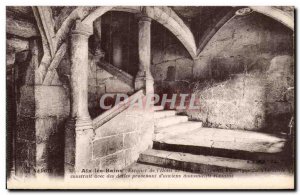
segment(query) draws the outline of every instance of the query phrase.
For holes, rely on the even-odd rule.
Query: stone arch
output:
[[[58,28],[53,41],[53,45],[54,55],[50,57],[45,54],[42,64],[47,64],[47,65],[39,67],[39,72],[42,84],[46,85],[50,85],[55,74],[55,70],[59,64],[66,51],[67,46],[66,45],[65,40],[75,20],[82,20],[83,23],[90,24],[97,18],[109,11],[122,11],[134,13],[139,13],[144,12],[151,18],[161,24],[172,32],[177,37],[187,50],[192,58],[194,59],[198,57],[205,46],[218,30],[234,16],[230,13],[221,20],[218,27],[213,29],[205,38],[205,42],[197,49],[194,37],[190,29],[186,26],[182,20],[171,8],[162,6],[148,6],[144,7],[136,6],[112,6],[90,7],[79,6],[66,16],[62,17],[64,20]],[[275,7],[249,7],[255,11],[261,13],[276,20],[276,21],[280,22],[292,30],[294,30],[294,21],[293,17],[281,10]],[[49,45],[45,43],[42,45]]]
[[[272,18],[273,19],[281,23],[289,28],[294,31],[294,18],[290,15],[283,11],[275,7],[261,6],[250,6],[250,8],[254,11],[258,12]]]
[[[259,6],[250,6],[249,8],[256,12],[260,13],[277,21],[284,25],[293,31],[294,31],[294,18],[290,15],[283,11],[275,7]],[[218,31],[220,29],[228,22],[233,18],[235,17],[235,12],[241,7],[233,7],[224,17],[220,19],[220,21],[216,24],[214,28],[207,33],[201,40],[200,42],[201,42],[198,48],[196,53],[197,57],[199,57],[201,53],[210,40],[211,40]]]
[[[165,7],[145,7],[145,9],[142,7],[135,7],[127,6],[123,7],[118,6],[114,7],[100,7],[95,10],[82,20],[83,24],[92,25],[94,21],[105,13],[109,11],[123,11],[133,13],[139,13],[144,12],[147,16],[161,24],[173,33],[181,42],[187,50],[193,59],[196,55],[196,46],[193,34],[190,30],[184,23],[171,8]]]
[[[164,26],[168,29],[177,37],[187,50],[192,58],[196,58],[196,46],[194,37],[192,33],[188,27],[184,23],[181,19],[171,8],[167,7],[159,6],[161,7],[154,6],[150,7],[130,6],[112,6],[90,7],[79,6],[73,10],[66,16],[61,16],[61,18],[65,18],[63,22],[60,23],[60,26],[56,26],[58,29],[55,34],[54,43],[54,55],[47,62],[46,68],[42,67],[40,68],[41,80],[42,84],[47,85],[51,85],[51,83],[55,74],[55,70],[58,66],[66,51],[67,46],[66,45],[65,40],[71,28],[76,20],[80,20],[87,24],[92,25],[93,21],[105,13],[109,11],[122,11],[134,13],[138,13],[145,12],[149,17],[158,22]],[[46,69],[46,71],[42,71],[42,69]]]

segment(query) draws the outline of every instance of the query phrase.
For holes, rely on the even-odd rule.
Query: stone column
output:
[[[95,20],[93,24],[94,32],[94,37],[95,37],[94,41],[95,57],[99,60],[104,57],[105,54],[101,47],[101,30],[102,32],[101,25],[101,17],[99,17],[99,18]]]
[[[136,77],[135,82],[135,89],[138,90],[144,88],[146,89],[146,94],[152,94],[154,93],[154,89],[153,85],[154,83],[152,75],[150,70],[151,60],[151,20],[150,18],[145,16],[141,16],[139,19],[139,38],[138,42],[139,56],[139,70]]]
[[[71,121],[75,122],[75,163],[75,171],[80,171],[84,168],[88,168],[91,158],[91,151],[92,153],[91,145],[94,134],[92,125],[92,121],[89,114],[88,109],[88,44],[88,40],[89,36],[93,33],[93,27],[84,24],[77,20],[74,26],[71,31],[70,49],[71,57],[71,78],[70,82],[71,86]]]

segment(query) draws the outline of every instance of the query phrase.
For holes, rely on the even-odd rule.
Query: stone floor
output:
[[[183,124],[181,132],[179,127],[174,132],[172,128],[163,128],[166,130],[159,136],[154,139],[153,148],[143,152],[140,156],[138,162],[168,168],[203,174],[215,174],[231,172],[270,172],[277,171],[282,172],[291,171],[292,167],[292,151],[286,138],[259,132],[240,130],[234,130],[197,127],[199,128],[188,130]]]
[[[282,138],[276,136],[263,133],[241,130],[215,129],[217,128],[198,128],[198,129],[191,131],[187,133],[178,133],[175,135],[168,136],[168,133],[162,138],[156,141],[163,143],[182,145],[190,145],[202,147],[217,148],[232,150],[238,150],[252,152],[276,153],[282,151],[286,140]]]

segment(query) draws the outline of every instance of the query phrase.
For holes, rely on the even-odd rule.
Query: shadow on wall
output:
[[[49,136],[49,140],[46,147],[47,147],[46,151],[47,155],[46,155],[48,167],[48,170],[51,171],[50,174],[52,176],[59,177],[63,177],[65,172],[64,169],[64,145],[65,131],[66,119],[63,119],[57,120],[57,123],[55,127],[55,131],[50,134]]]

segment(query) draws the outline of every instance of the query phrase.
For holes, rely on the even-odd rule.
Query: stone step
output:
[[[181,152],[185,152],[194,154],[207,155],[244,159],[258,160],[263,159],[276,159],[279,153],[280,154],[284,152],[286,140],[285,139],[270,135],[256,132],[252,132],[241,130],[232,130],[208,128],[200,128],[190,131],[185,134],[180,134],[172,136],[164,137],[163,138],[154,140],[153,148],[155,149]]]
[[[170,116],[172,117],[161,118],[156,120],[155,123],[155,128],[161,128],[173,125],[180,123],[186,122],[188,121],[188,117],[186,116]]]
[[[164,107],[162,106],[155,106],[153,107],[154,111],[160,111],[164,110]]]
[[[154,117],[155,119],[168,117],[170,116],[174,116],[176,115],[176,111],[174,110],[164,110],[162,111],[158,111],[154,112]]]
[[[186,153],[174,152],[159,150],[152,149],[148,149],[148,150],[140,154],[138,161],[140,163],[144,163],[168,168],[172,168],[181,170],[202,173],[222,172],[235,171],[254,171],[263,169],[264,167],[263,165],[250,161],[245,160],[228,158],[222,157],[211,156],[197,155]]]
[[[154,141],[160,141],[161,139],[165,139],[170,137],[172,136],[184,134],[194,130],[202,127],[202,122],[191,121],[187,121],[187,122],[176,124],[174,125],[161,128],[155,129],[155,135]]]

